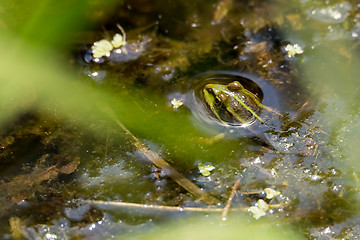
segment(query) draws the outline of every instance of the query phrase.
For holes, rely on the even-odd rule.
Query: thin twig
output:
[[[282,117],[283,115],[274,109],[270,107],[263,105],[262,105],[264,109],[268,111],[273,113]]]
[[[246,195],[260,194],[265,191],[261,190],[260,191],[246,192],[239,192],[239,194]]]
[[[229,197],[226,205],[223,210],[222,215],[222,220],[225,220],[231,206],[232,201],[235,194],[237,188],[238,188],[241,181],[241,178],[239,178],[235,183],[232,189],[232,191]]]
[[[293,116],[291,120],[291,122],[295,120],[304,109],[309,105],[309,101],[306,101],[298,110]]]
[[[119,209],[126,209],[146,211],[155,211],[153,210],[160,212],[221,212],[224,210],[221,208],[212,208],[190,207],[178,207],[174,206],[154,205],[142,204],[123,202],[108,201],[94,200],[81,200],[79,201],[91,205],[100,209],[110,209],[114,210]],[[235,210],[238,211],[247,211],[248,208],[239,208]]]
[[[132,142],[135,147],[148,159],[155,165],[171,178],[178,184],[189,192],[203,201],[208,204],[214,205],[220,202],[219,200],[207,193],[202,190],[192,182],[186,178],[163,159],[156,153],[152,151],[144,144],[129,131],[117,118],[114,112],[108,107],[103,107],[102,109],[116,124],[132,138]]]
[[[303,110],[309,105],[309,101],[306,101],[297,111],[292,117],[282,128],[282,129],[286,129],[289,125],[295,121]]]
[[[123,40],[126,41],[126,32],[125,31],[120,24],[116,24],[116,25],[119,29],[121,31]]]
[[[94,200],[75,200],[75,202],[79,202],[87,204],[100,209],[115,210],[119,209],[130,210],[138,210],[150,212],[152,211],[161,212],[212,212],[219,213],[223,212],[224,208],[212,208],[190,207],[178,207],[174,206],[154,205],[141,204],[125,202],[108,201]],[[273,204],[268,207],[272,209],[279,208],[286,206],[285,204]],[[248,207],[243,208],[231,208],[231,211],[237,211],[235,212],[243,211],[241,212],[248,211]]]

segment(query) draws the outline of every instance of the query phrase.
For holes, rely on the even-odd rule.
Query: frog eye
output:
[[[209,87],[205,87],[205,90],[211,94],[214,94],[214,92],[213,88]]]
[[[235,91],[243,89],[243,87],[238,81],[234,81],[234,82],[229,83],[227,87],[230,91]]]

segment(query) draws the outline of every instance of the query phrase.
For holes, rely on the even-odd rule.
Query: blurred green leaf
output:
[[[16,1],[4,0],[0,4],[3,10],[0,13],[0,18],[8,29],[15,32],[21,38],[27,41],[43,45],[51,45],[54,47],[59,46],[73,42],[72,40],[80,30],[86,26],[87,28],[96,23],[96,19],[100,17],[104,18],[111,15],[115,10],[114,5],[122,3],[122,1],[109,1],[99,2],[91,0],[82,0],[76,1],[66,0],[62,1],[40,0],[29,1],[23,0]]]
[[[272,240],[293,239],[295,240],[300,239],[304,239],[304,237],[292,230],[289,226],[282,226],[279,222],[276,227],[271,223],[269,221],[247,222],[248,218],[244,215],[243,218],[234,218],[221,223],[219,217],[212,216],[208,219],[200,218],[187,218],[186,220],[178,221],[163,225],[158,231],[151,231],[149,234],[133,235],[126,239],[139,239],[150,240],[154,239],[158,240],[169,239],[178,240],[219,239],[225,240],[236,239],[261,239]]]
[[[162,97],[143,92],[141,98],[131,99],[126,96],[121,96],[79,80],[68,68],[59,62],[54,54],[41,47],[32,45],[3,30],[0,42],[0,59],[3,63],[0,67],[0,82],[1,86],[0,99],[0,111],[4,114],[0,115],[0,127],[5,127],[7,123],[13,121],[18,114],[25,113],[33,109],[51,113],[69,122],[76,118],[85,129],[91,131],[88,126],[95,123],[101,119],[109,119],[109,127],[117,127],[101,109],[109,107],[116,113],[118,117],[135,135],[166,144],[165,147],[175,152],[175,156],[184,156],[193,161],[199,154],[205,156],[208,152],[198,151],[202,147],[197,131],[189,119],[188,115],[178,114]],[[214,154],[210,157],[222,156],[223,151],[227,151],[230,146],[219,151],[212,146],[208,146]]]
[[[359,119],[360,103],[360,89],[358,85],[360,73],[358,66],[360,60],[356,54],[351,60],[341,54],[344,49],[351,50],[351,43],[347,41],[331,42],[331,47],[327,46],[319,47],[310,61],[304,64],[303,68],[307,75],[314,92],[319,94],[320,101],[328,103],[327,111],[325,114],[329,123],[333,123],[333,130],[336,134],[336,142],[339,147],[339,156],[343,157],[350,166],[359,169],[360,167],[358,157],[360,154],[359,148],[360,138],[360,123]]]

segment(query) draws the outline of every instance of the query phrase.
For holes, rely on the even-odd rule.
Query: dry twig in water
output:
[[[107,201],[95,200],[74,200],[76,201],[87,204],[100,209],[115,210],[137,210],[143,212],[200,212],[206,213],[208,212],[221,213],[225,210],[222,208],[212,208],[190,207],[178,207],[174,206],[154,205],[140,204],[124,202]],[[231,211],[242,212],[246,212],[250,208],[247,207],[243,208],[231,208]],[[284,204],[273,204],[268,207],[274,209],[277,208],[284,207]]]
[[[104,112],[124,131],[132,138],[132,144],[148,159],[155,165],[171,178],[178,184],[192,194],[200,199],[204,202],[208,204],[214,205],[220,202],[219,200],[207,193],[202,190],[192,182],[186,178],[163,159],[156,153],[152,151],[144,144],[129,131],[117,118],[114,112],[109,107],[105,107]]]
[[[231,206],[232,201],[235,194],[237,188],[238,188],[241,181],[241,178],[239,178],[235,183],[232,189],[232,191],[229,197],[226,205],[223,210],[222,215],[222,220],[225,220]]]

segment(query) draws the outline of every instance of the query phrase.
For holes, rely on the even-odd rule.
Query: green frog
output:
[[[314,156],[318,146],[311,133],[305,136],[299,136],[296,134],[290,132],[287,137],[283,137],[279,134],[287,132],[286,131],[280,130],[272,132],[272,128],[268,126],[260,115],[260,114],[263,109],[270,114],[282,115],[275,110],[262,104],[258,96],[252,92],[246,89],[238,81],[234,81],[228,84],[214,83],[207,84],[202,90],[203,98],[208,108],[217,120],[224,125],[247,127],[248,130],[260,140],[264,143],[268,150],[271,150],[277,152],[291,152],[306,156]],[[263,132],[249,126],[257,120],[259,120],[267,130]],[[223,138],[224,134],[222,133],[214,137],[210,142],[213,142]],[[284,128],[296,120],[296,114],[291,121],[283,126]],[[302,112],[301,108],[298,112]]]
[[[249,125],[258,120],[264,123],[263,119],[259,115],[263,107],[260,100],[255,94],[250,91],[246,89],[237,81],[234,81],[226,85],[218,83],[214,83],[208,84],[204,87],[203,92],[203,96],[206,103],[211,111],[214,115],[222,124],[227,125],[238,125],[244,127]]]

